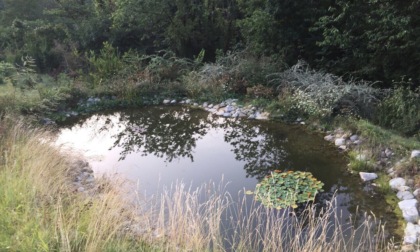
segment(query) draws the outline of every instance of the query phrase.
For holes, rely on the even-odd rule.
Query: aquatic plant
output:
[[[310,172],[294,171],[281,172],[280,170],[276,170],[266,177],[257,185],[254,193],[257,200],[261,201],[264,206],[273,207],[278,209],[290,207],[295,208],[297,207],[299,203],[303,203],[314,200],[317,193],[322,191],[323,183],[314,178]]]

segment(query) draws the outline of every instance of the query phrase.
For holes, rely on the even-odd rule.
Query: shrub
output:
[[[183,78],[183,82],[188,95],[195,99],[201,99],[220,100],[224,98],[229,79],[226,69],[222,66],[217,64],[206,64],[198,71],[193,71],[188,74]]]
[[[7,79],[11,79],[9,78],[16,72],[15,68],[12,64],[5,62],[0,61],[0,85],[3,84],[5,84]]]
[[[361,81],[357,82],[353,81],[346,82],[340,77],[319,71],[311,70],[305,62],[299,61],[296,65],[283,72],[270,74],[267,78],[272,85],[276,86],[280,94],[285,90],[289,92],[293,95],[297,96],[297,104],[307,103],[310,104],[308,110],[314,110],[316,106],[317,114],[320,112],[325,115],[348,114],[356,116],[367,117],[371,117],[375,107],[379,100],[382,94],[380,90],[373,88],[370,83]]]
[[[118,51],[117,49],[107,42],[105,42],[102,49],[100,51],[98,56],[91,50],[88,56],[88,60],[92,68],[90,72],[94,86],[99,86],[103,84],[107,80],[111,78],[117,74],[124,66]]]
[[[384,127],[392,129],[404,133],[402,134],[411,135],[418,134],[420,127],[420,91],[419,87],[416,91],[412,91],[410,88],[400,86],[391,92],[379,105],[376,120],[378,124]]]

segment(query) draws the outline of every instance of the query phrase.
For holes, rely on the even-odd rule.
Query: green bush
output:
[[[319,71],[311,70],[305,62],[299,61],[296,65],[285,71],[271,74],[268,77],[270,83],[278,88],[280,95],[285,96],[282,92],[286,91],[286,95],[291,94],[295,96],[291,104],[295,104],[297,110],[302,110],[309,115],[316,115],[333,116],[342,114],[367,118],[371,117],[378,102],[382,94],[381,90],[373,88],[370,83],[359,81],[344,81],[341,77]]]
[[[97,56],[92,50],[88,56],[88,60],[92,68],[90,72],[90,75],[92,78],[93,83],[95,87],[103,85],[107,80],[115,76],[125,66],[121,58],[117,49],[107,42],[104,42],[103,47]]]
[[[378,124],[384,127],[395,130],[407,135],[412,135],[419,134],[420,124],[420,91],[419,87],[416,91],[413,91],[409,88],[400,86],[391,92],[380,104],[378,108],[377,116],[376,120]]]
[[[0,85],[3,84],[5,84],[7,79],[11,77],[16,71],[15,67],[12,64],[5,62],[0,61]]]

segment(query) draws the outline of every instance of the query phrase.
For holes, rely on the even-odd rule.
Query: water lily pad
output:
[[[254,193],[257,200],[261,201],[266,207],[282,208],[291,207],[296,208],[299,203],[303,203],[314,200],[317,193],[322,191],[323,183],[315,179],[311,173],[307,172],[295,171],[279,172],[279,170],[275,170],[271,175],[267,176],[257,185]]]

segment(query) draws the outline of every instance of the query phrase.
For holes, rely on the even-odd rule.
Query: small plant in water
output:
[[[255,193],[256,199],[262,202],[262,204],[268,207],[273,207],[278,209],[290,207],[296,208],[298,203],[303,203],[314,200],[317,193],[322,191],[323,183],[314,178],[312,174],[308,172],[296,171],[281,172],[279,169],[267,176],[256,186]]]

